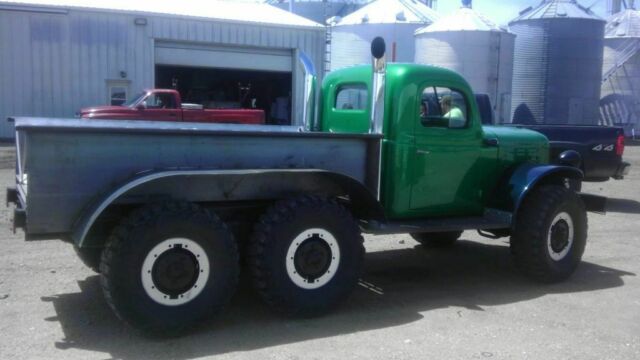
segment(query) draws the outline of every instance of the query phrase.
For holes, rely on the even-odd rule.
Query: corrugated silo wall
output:
[[[154,39],[208,44],[264,47],[302,50],[315,62],[319,76],[323,74],[325,45],[324,30],[294,29],[282,26],[268,26],[153,15],[137,15],[125,13],[70,10],[65,14],[0,10],[0,116],[0,138],[10,138],[14,136],[13,125],[3,120],[10,116],[72,117],[80,107],[105,104],[108,99],[106,80],[121,80],[120,72],[125,70],[131,94],[154,85]],[[295,94],[296,112],[293,119],[301,119],[303,95],[300,91]],[[303,89],[303,79],[301,67],[295,65],[296,89]],[[135,26],[134,19],[138,17],[145,17],[148,21],[147,26]]]
[[[451,69],[463,75],[476,93],[483,93],[489,95],[495,110],[498,122],[507,122],[510,117],[512,77],[513,67],[514,35],[502,32],[476,31],[452,31],[448,32],[432,32],[416,35],[416,42],[415,59],[416,63],[431,64]]]
[[[393,47],[394,41],[396,50],[395,62],[413,62],[415,45],[414,38],[414,31],[425,24],[361,24],[359,25],[351,25],[337,26],[332,28],[331,50],[331,70],[335,70],[346,67],[361,64],[367,64],[371,63],[370,42],[377,36],[382,36],[386,42],[386,57],[389,62],[394,61],[392,57],[393,53]]]
[[[634,133],[640,135],[640,52],[627,60],[623,66],[617,69],[609,79],[602,84],[600,106],[601,124],[620,126],[624,128],[626,134],[630,136]],[[620,57],[620,53],[634,44],[640,42],[640,38],[605,38],[603,73],[615,66],[616,59]]]
[[[595,20],[575,19],[543,19],[516,22],[509,28],[517,35],[515,50],[512,109],[514,122],[525,123],[572,124],[597,124],[599,117],[599,104],[603,56],[604,22]]]

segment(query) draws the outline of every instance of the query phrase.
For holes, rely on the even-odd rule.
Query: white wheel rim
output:
[[[547,238],[547,244],[548,252],[551,258],[556,261],[562,260],[569,252],[572,247],[574,236],[574,225],[571,217],[567,212],[562,212],[557,214],[551,223],[551,225],[549,228]],[[560,221],[564,221],[567,225],[568,235],[567,244],[558,252],[553,249],[552,242],[552,231],[555,225]]]
[[[141,272],[142,285],[146,293],[151,299],[160,304],[170,306],[178,306],[189,302],[198,296],[198,295],[204,288],[210,275],[210,264],[207,254],[201,246],[192,240],[184,238],[172,238],[163,241],[154,247],[147,255],[144,260]],[[153,270],[154,266],[161,255],[176,248],[179,247],[191,254],[198,264],[199,273],[196,274],[197,278],[195,282],[190,288],[183,292],[173,296],[162,291],[155,285],[153,277]]]
[[[313,228],[304,231],[297,236],[291,243],[288,249],[286,259],[286,268],[288,276],[296,286],[305,289],[317,289],[327,284],[335,275],[340,263],[340,251],[338,243],[333,235],[329,232],[323,229],[317,228]],[[310,281],[306,278],[299,274],[296,268],[294,259],[297,251],[305,241],[314,237],[315,235],[324,241],[330,250],[330,264],[323,274]]]

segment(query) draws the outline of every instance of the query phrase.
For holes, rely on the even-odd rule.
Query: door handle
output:
[[[499,146],[499,142],[497,138],[488,138],[483,140],[484,145],[490,147],[497,147]]]
[[[417,154],[428,155],[430,154],[430,151],[424,150],[417,150],[416,154],[417,152]]]

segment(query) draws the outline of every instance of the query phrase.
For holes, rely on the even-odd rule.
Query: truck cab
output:
[[[480,216],[489,208],[509,208],[495,193],[501,177],[517,164],[524,162],[539,164],[548,162],[548,139],[536,132],[523,129],[483,126],[474,95],[469,85],[458,73],[442,68],[422,65],[393,63],[386,67],[386,83],[382,132],[381,183],[380,200],[389,219],[464,216]],[[332,72],[325,79],[322,90],[319,129],[328,132],[367,133],[370,129],[372,105],[372,70],[370,66],[357,66]]]

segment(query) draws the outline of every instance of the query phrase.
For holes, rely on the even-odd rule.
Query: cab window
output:
[[[145,106],[149,109],[176,109],[174,98],[172,94],[166,93],[155,93],[150,95],[146,98],[144,102]]]
[[[350,84],[341,86],[340,86],[336,94],[335,105],[335,110],[363,110],[366,108],[368,99],[367,92],[367,88],[365,84]]]
[[[420,104],[419,114],[422,125],[426,127],[439,127],[455,129],[467,128],[468,122],[468,111],[467,102],[463,94],[456,90],[444,87],[426,87],[422,93]]]

